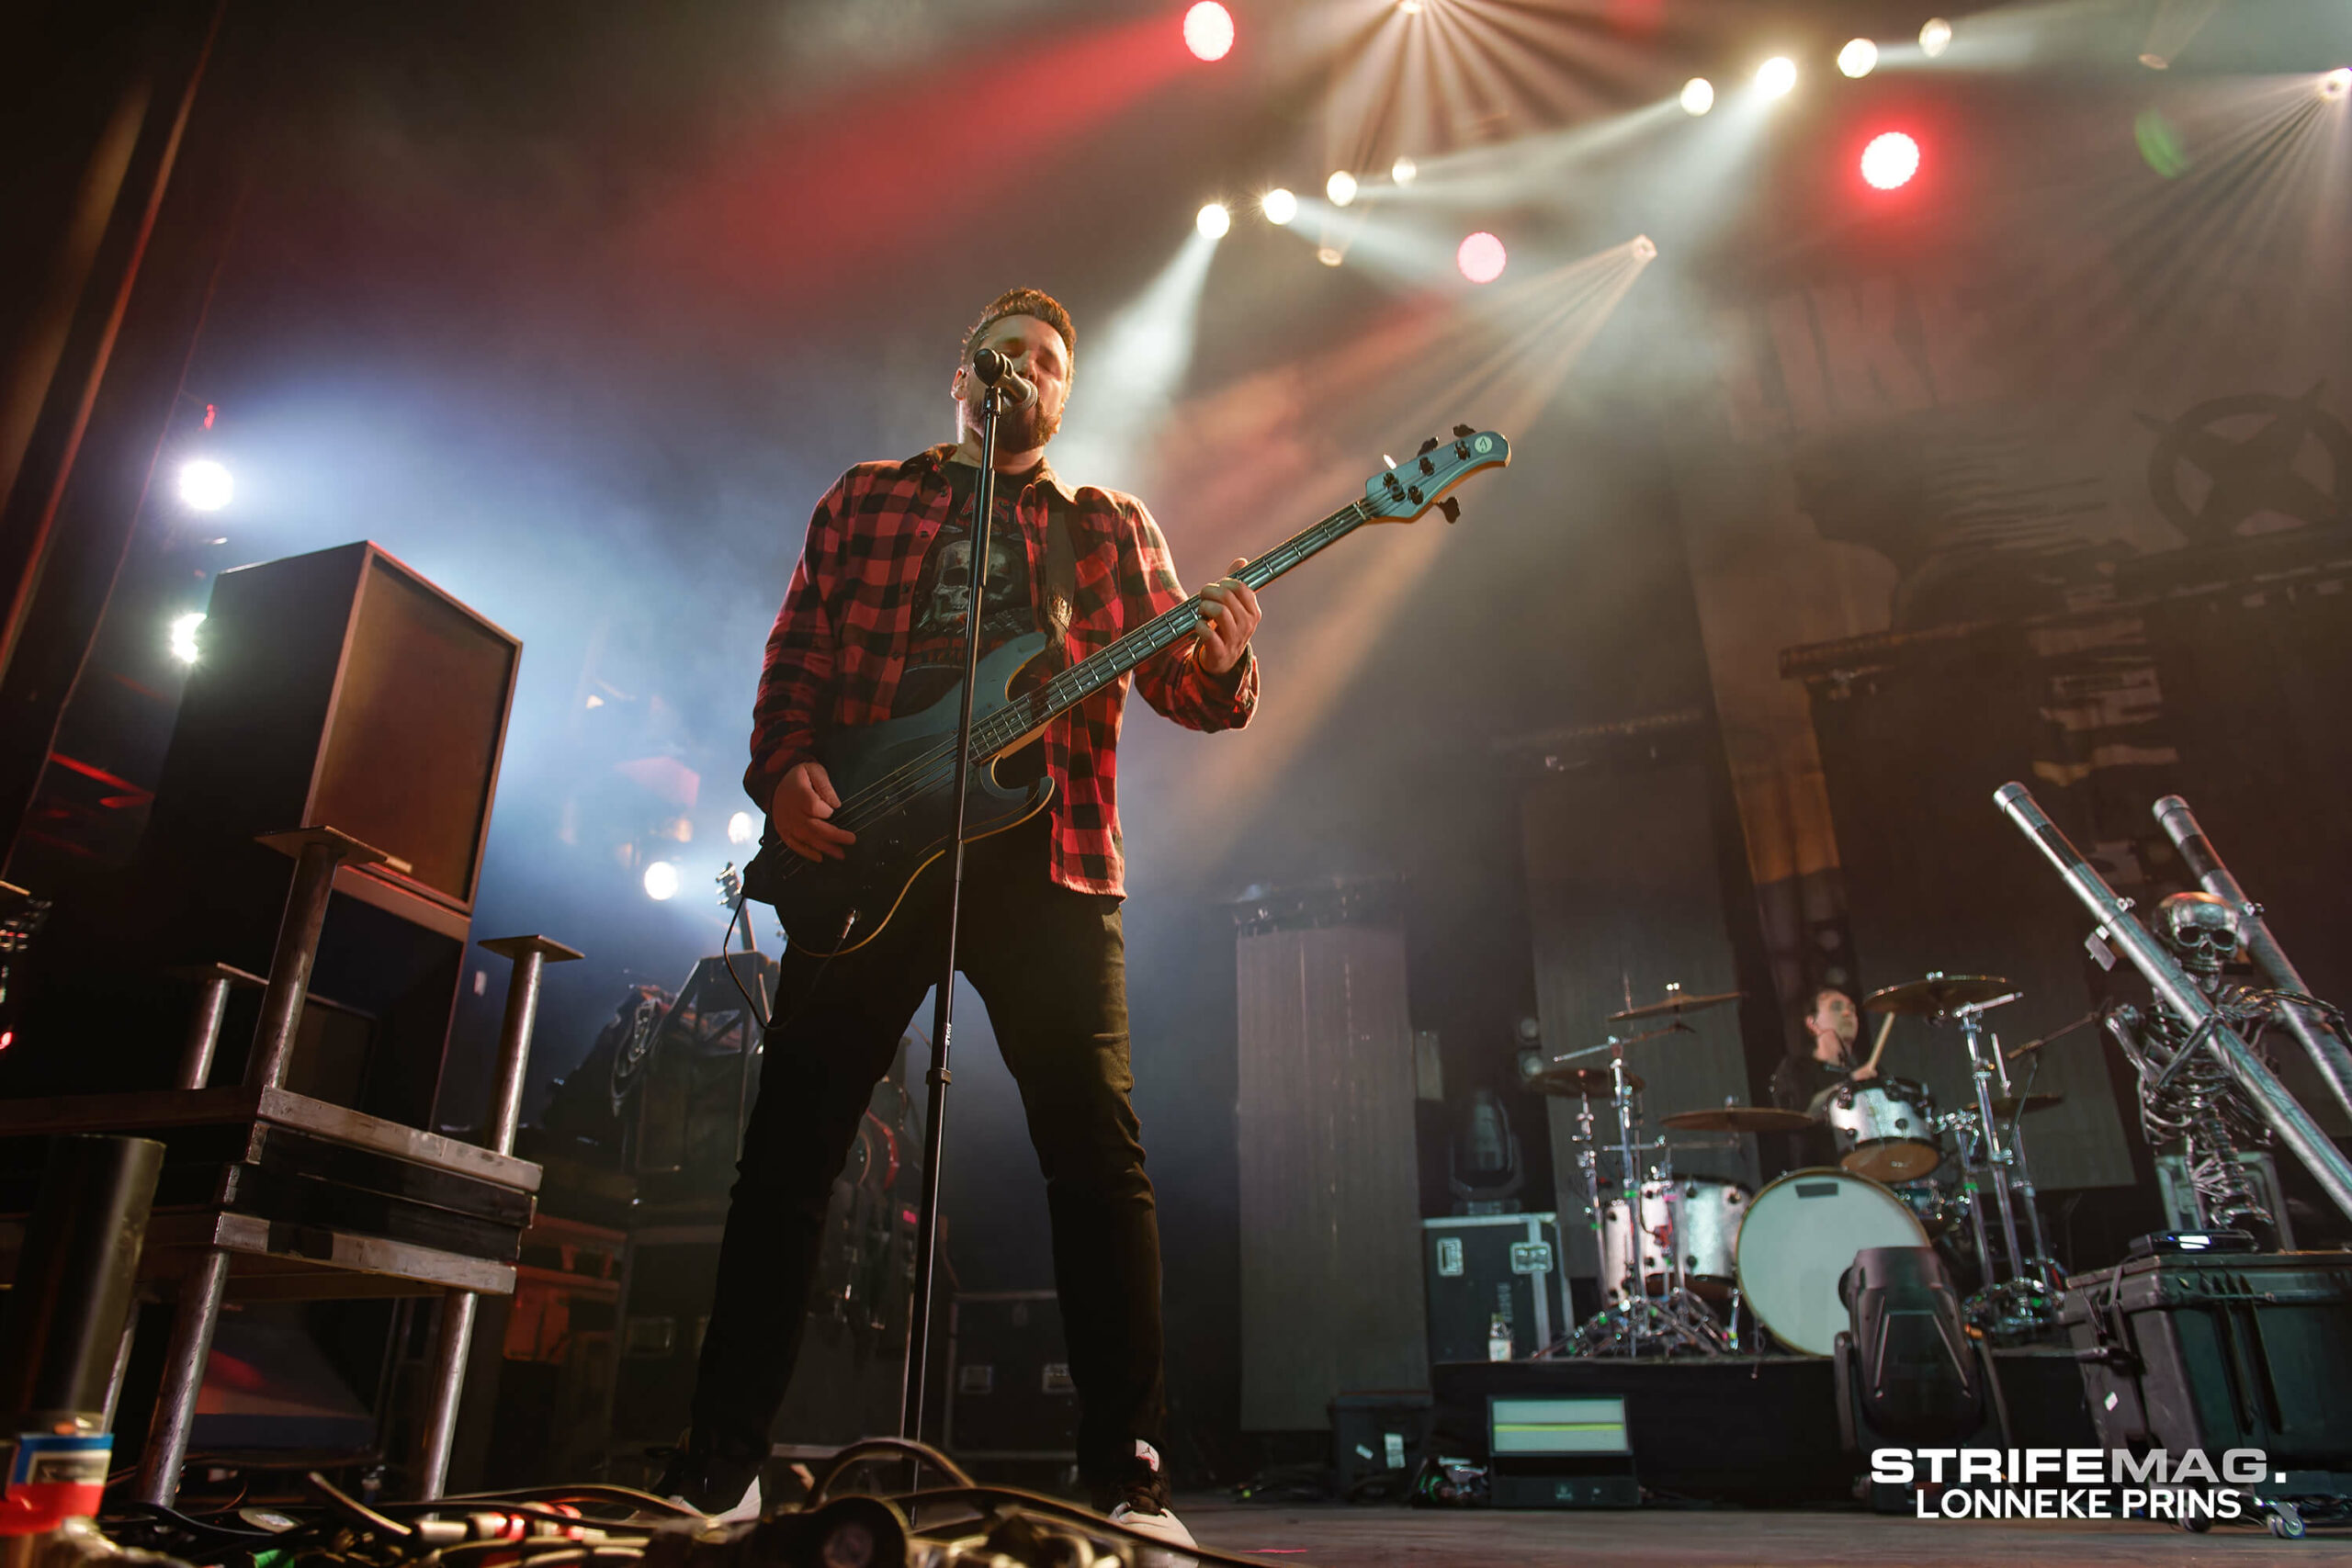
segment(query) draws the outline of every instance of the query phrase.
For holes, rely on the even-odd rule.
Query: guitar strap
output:
[[[1043,591],[1040,599],[1041,627],[1048,632],[1057,651],[1069,627],[1074,611],[1075,578],[1075,553],[1069,503],[1056,488],[1046,485],[1046,533]]]

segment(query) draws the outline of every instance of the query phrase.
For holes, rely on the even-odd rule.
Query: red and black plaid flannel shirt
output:
[[[917,583],[930,543],[948,515],[953,497],[944,464],[956,448],[941,445],[900,462],[872,462],[853,467],[819,502],[768,645],[757,697],[745,788],[764,812],[782,776],[810,757],[820,731],[888,719],[901,676]],[[1064,648],[1046,654],[1048,674],[1084,658],[1187,598],[1163,536],[1140,501],[1091,486],[1071,491],[1043,464],[1013,503],[1035,585],[1046,582],[1046,486],[1065,498],[1075,560],[1074,604]],[[1122,680],[1054,720],[1041,740],[1056,792],[1051,807],[1051,879],[1065,886],[1091,893],[1123,894],[1124,861],[1115,799],[1115,756],[1127,681]],[[1150,705],[1177,723],[1207,732],[1243,726],[1255,709],[1259,688],[1254,654],[1222,679],[1201,671],[1185,642],[1136,669],[1132,678]]]

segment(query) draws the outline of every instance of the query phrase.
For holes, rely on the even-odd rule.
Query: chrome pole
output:
[[[502,1026],[492,1102],[484,1143],[496,1154],[512,1155],[516,1137],[530,1048],[545,964],[582,959],[582,953],[537,933],[482,942],[482,948],[510,959],[512,969]],[[479,1303],[475,1292],[454,1290],[445,1294],[435,1345],[415,1480],[417,1498],[435,1501],[444,1495]]]
[[[2154,803],[2154,813],[2206,892],[2230,905],[2238,914],[2248,952],[2278,990],[2309,996],[2309,988],[2283,951],[2265,920],[2262,906],[2251,900],[2208,840],[2185,798],[2169,795]],[[2348,1116],[2352,1116],[2352,1050],[2318,1010],[2290,1002],[2284,1006],[2287,1022]]]
[[[2216,1054],[2259,1114],[2306,1165],[2341,1211],[2352,1217],[2352,1165],[2161,944],[2147,931],[2039,806],[2023,784],[2011,782],[1996,793],[1995,802],[2041,851],[2107,932],[2111,942],[2140,969],[2160,998]]]

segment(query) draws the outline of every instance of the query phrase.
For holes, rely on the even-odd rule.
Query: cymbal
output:
[[[1766,1107],[1727,1106],[1680,1112],[1662,1118],[1659,1124],[1669,1129],[1690,1131],[1724,1131],[1739,1133],[1801,1132],[1815,1124],[1815,1118],[1804,1112]]]
[[[1692,996],[1682,993],[1678,987],[1669,987],[1668,995],[1661,1000],[1634,1007],[1608,1015],[1608,1021],[1616,1022],[1661,1016],[1676,1017],[1738,1000],[1745,994],[1738,991],[1702,996]]]
[[[1534,1075],[1526,1080],[1529,1087],[1541,1094],[1607,1100],[1613,1095],[1615,1088],[1612,1073],[1609,1069],[1555,1066]],[[1625,1076],[1628,1088],[1637,1093],[1646,1086],[1638,1075],[1629,1072]]]
[[[1862,1002],[1863,1010],[1912,1015],[1933,1015],[1948,1012],[1960,1006],[1992,1000],[2007,993],[2012,986],[2007,979],[1996,976],[1932,975],[1925,978],[1885,987],[1868,996]]]
[[[2040,1092],[2019,1097],[1999,1097],[1991,1101],[1996,1119],[2007,1121],[2019,1114],[2029,1114],[2051,1108],[2064,1101],[2065,1095],[2062,1092]]]

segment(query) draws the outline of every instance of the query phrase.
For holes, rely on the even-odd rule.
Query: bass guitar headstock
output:
[[[1364,505],[1368,521],[1410,523],[1433,507],[1442,512],[1449,523],[1459,521],[1459,502],[1448,493],[1472,475],[1487,468],[1509,465],[1510,444],[1500,434],[1456,424],[1451,442],[1433,437],[1425,440],[1413,458],[1401,466],[1392,462],[1366,482]]]

